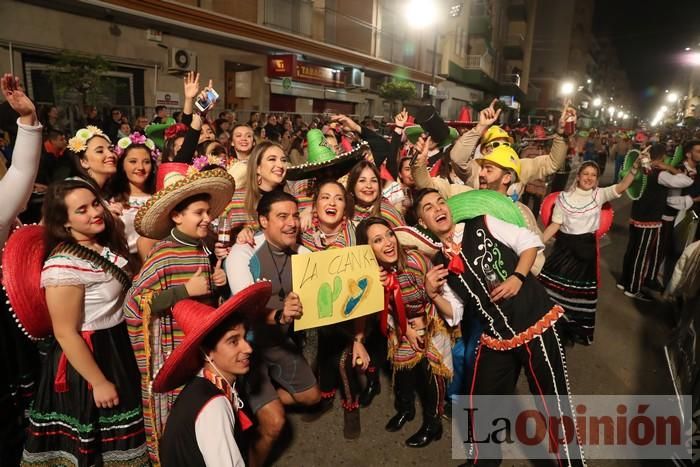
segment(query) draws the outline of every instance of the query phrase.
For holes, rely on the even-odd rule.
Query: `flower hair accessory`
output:
[[[188,129],[188,126],[182,123],[178,123],[173,125],[172,125],[167,128],[164,133],[165,140],[168,140],[174,137],[184,136]]]
[[[129,136],[119,139],[115,148],[115,153],[120,157],[124,154],[127,148],[133,144],[145,145],[149,150],[153,159],[157,160],[160,153],[153,140],[138,132],[133,132]]]
[[[218,156],[210,155],[202,155],[193,159],[192,163],[189,167],[187,171],[187,177],[202,171],[201,170],[205,167],[211,165],[215,165],[226,169],[226,159]]]
[[[90,125],[77,131],[74,137],[70,138],[68,143],[68,147],[72,152],[77,153],[84,152],[87,148],[87,142],[95,136],[101,136],[111,143],[111,141],[107,135],[100,129],[98,127]]]

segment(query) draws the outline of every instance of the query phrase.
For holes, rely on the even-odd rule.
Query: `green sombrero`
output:
[[[336,154],[327,141],[322,131],[318,129],[313,129],[308,131],[307,136],[307,143],[308,159],[305,163],[287,168],[286,176],[287,180],[301,180],[315,177],[319,171],[333,168],[334,176],[330,178],[339,178],[344,175],[363,157],[365,149],[369,148],[368,142],[362,141],[352,145],[351,150],[340,154]]]
[[[153,140],[157,147],[162,151],[164,148],[165,136],[164,138],[165,130],[169,127],[177,123],[175,119],[169,116],[164,123],[158,124],[149,124],[144,130],[147,137]]]
[[[647,176],[643,170],[639,170],[630,186],[626,191],[629,198],[633,200],[638,200],[643,194],[647,184]],[[623,166],[620,171],[620,179],[624,178],[631,169],[636,160],[640,154],[640,150],[632,149],[626,154]]]
[[[447,204],[451,211],[454,224],[470,219],[487,214],[497,218],[505,222],[516,225],[520,227],[526,227],[526,222],[520,210],[511,198],[498,192],[491,190],[471,190],[451,197],[447,199]]]
[[[680,165],[684,158],[683,147],[680,143],[676,148],[673,155],[665,158],[664,162],[674,167],[676,167]]]
[[[420,137],[425,131],[420,125],[414,125],[405,128],[404,131],[408,140],[413,144],[417,144],[416,143]],[[444,147],[449,145],[459,138],[459,133],[454,127],[449,127],[449,133],[447,137],[442,141],[438,144],[438,147]]]

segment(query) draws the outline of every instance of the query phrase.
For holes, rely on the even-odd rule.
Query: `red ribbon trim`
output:
[[[388,275],[388,283],[385,288],[384,301],[384,307],[380,317],[380,328],[383,334],[386,336],[388,335],[388,316],[392,299],[394,304],[395,317],[397,318],[401,336],[405,335],[407,326],[406,314],[402,298],[397,274],[395,272]]]
[[[60,357],[57,371],[54,382],[54,391],[58,393],[63,393],[68,392],[69,388],[67,380],[67,365],[68,363],[67,358],[64,352],[62,352]],[[94,349],[92,341],[92,336],[95,331],[81,331],[80,334],[83,339],[92,353],[94,353]],[[92,391],[92,386],[88,382],[88,389]]]

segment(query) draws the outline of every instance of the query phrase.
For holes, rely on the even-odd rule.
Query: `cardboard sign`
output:
[[[292,256],[292,275],[293,291],[298,294],[303,306],[303,316],[293,324],[296,331],[343,322],[381,311],[384,305],[384,291],[379,279],[379,266],[369,245],[362,245]]]

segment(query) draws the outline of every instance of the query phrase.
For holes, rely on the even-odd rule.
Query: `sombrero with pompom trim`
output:
[[[271,294],[271,281],[260,281],[236,293],[229,299],[217,308],[212,307],[190,299],[181,300],[173,307],[173,314],[178,324],[182,329],[185,335],[182,341],[169,356],[163,365],[158,371],[153,382],[153,391],[160,393],[171,391],[181,386],[194,376],[203,365],[203,359],[200,345],[207,335],[234,312],[257,312],[265,308]]]
[[[156,186],[157,192],[138,210],[134,222],[135,231],[144,237],[160,240],[167,236],[174,224],[170,216],[174,208],[181,202],[190,197],[201,194],[210,194],[210,218],[215,219],[222,213],[231,200],[235,187],[234,179],[224,169],[218,168],[189,174],[192,169],[185,163],[162,163],[159,168],[157,174]]]
[[[308,131],[306,138],[308,158],[307,162],[294,166],[288,167],[286,174],[286,178],[293,181],[307,179],[316,177],[320,171],[332,168],[336,175],[328,178],[339,178],[349,172],[352,167],[364,157],[364,150],[369,148],[369,144],[365,141],[353,144],[349,150],[337,155],[326,139],[322,131],[318,129],[312,129]]]
[[[10,235],[3,252],[2,261],[2,285],[7,295],[7,303],[16,322],[23,333],[33,340],[38,340],[49,336],[52,332],[52,326],[45,295],[40,284],[42,271],[45,258],[44,227],[37,225],[29,225],[17,229]]]

